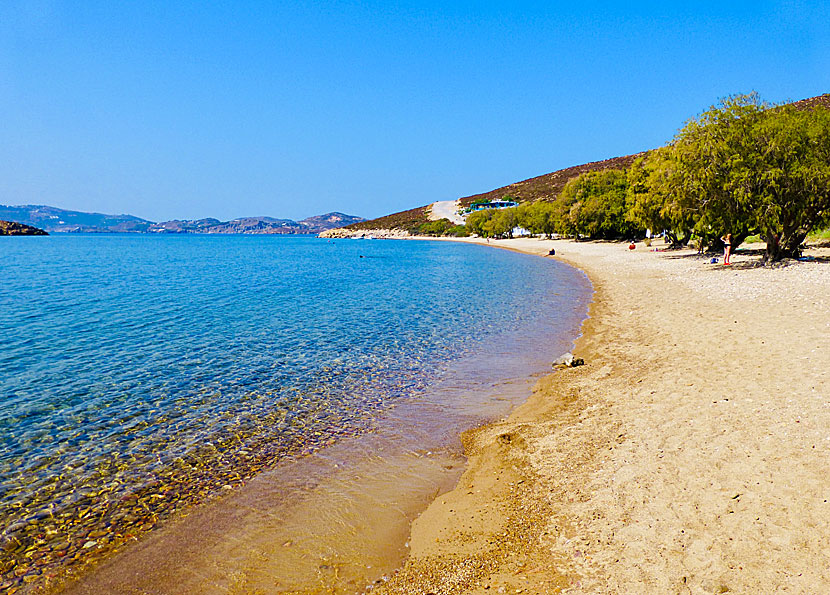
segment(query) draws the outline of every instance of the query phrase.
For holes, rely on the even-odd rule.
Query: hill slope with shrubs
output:
[[[538,234],[594,239],[634,238],[649,229],[664,233],[674,245],[685,245],[694,237],[700,248],[719,248],[725,237],[735,248],[749,235],[760,235],[767,243],[767,260],[798,256],[802,242],[810,232],[830,223],[830,93],[778,106],[762,101],[757,93],[729,96],[694,118],[689,119],[669,144],[655,150],[574,166],[459,199],[460,206],[509,198],[521,204],[515,208],[471,212],[464,230],[445,221],[429,223],[427,206],[352,225],[346,229],[400,229],[413,234],[444,235],[476,234],[491,237],[511,237],[517,226]]]

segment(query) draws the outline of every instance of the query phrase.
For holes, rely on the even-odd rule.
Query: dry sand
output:
[[[466,433],[464,440],[470,463],[456,489],[439,497],[413,525],[410,560],[378,593],[774,593],[830,593],[830,249],[812,251],[822,259],[773,269],[750,266],[759,256],[736,254],[732,268],[712,264],[690,252],[651,252],[641,244],[632,252],[623,245],[517,239],[490,243],[542,255],[553,247],[561,259],[586,271],[596,287],[595,302],[575,352],[587,365],[557,372],[540,380],[532,397],[506,420]]]

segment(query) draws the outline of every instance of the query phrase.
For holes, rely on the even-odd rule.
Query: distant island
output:
[[[24,235],[28,236],[41,235],[50,235],[42,229],[35,227],[12,221],[8,221],[0,220],[0,236],[13,236]]]
[[[0,205],[0,219],[34,229],[44,234],[48,232],[69,233],[145,233],[182,234],[186,233],[201,234],[316,234],[327,230],[365,221],[364,218],[336,212],[311,217],[298,221],[262,216],[237,218],[229,221],[207,218],[195,220],[177,220],[154,222],[130,215],[115,215],[74,211],[45,205],[28,205],[10,206]],[[9,235],[1,230],[0,235]]]

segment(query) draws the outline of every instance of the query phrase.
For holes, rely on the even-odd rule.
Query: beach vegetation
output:
[[[830,227],[812,232],[808,235],[808,239],[815,242],[830,241]]]
[[[548,238],[551,238],[558,228],[559,215],[554,204],[546,201],[539,201],[534,203],[522,204],[516,207],[516,217],[519,226],[528,230],[532,235],[543,235]]]
[[[650,156],[638,158],[627,171],[628,182],[627,193],[627,218],[641,229],[648,229],[662,232],[665,238],[670,244],[670,248],[680,248],[687,245],[692,237],[696,221],[694,212],[683,208],[666,187],[665,182],[673,173],[672,165],[665,156],[666,148],[651,152]]]
[[[573,179],[567,183],[557,200],[567,209],[569,224],[567,229],[563,229],[571,234],[592,239],[615,239],[633,237],[643,231],[635,220],[627,216],[626,202],[628,183],[628,178],[625,171],[613,169],[600,171],[588,172]]]
[[[416,235],[437,236],[448,236],[461,237],[469,235],[467,228],[463,225],[456,225],[446,218],[422,223],[416,227],[413,231]]]
[[[443,233],[453,225],[446,217],[438,220],[430,221],[423,223],[418,226],[416,231],[418,235],[441,236]]]
[[[465,225],[454,225],[447,229],[443,234],[444,236],[457,237],[465,237],[470,236]]]
[[[720,249],[722,235],[731,232],[733,250],[752,234],[760,234],[766,243],[765,260],[772,261],[799,256],[801,245],[811,230],[830,221],[830,111],[823,107],[806,110],[792,105],[773,106],[761,100],[757,93],[728,97],[699,116],[688,121],[668,146],[647,156],[643,163],[635,163],[628,175],[633,184],[630,216],[648,225],[665,224],[667,228],[697,235],[701,247]]]
[[[487,237],[510,237],[517,225],[536,235],[597,239],[643,238],[647,229],[663,235],[673,248],[688,245],[692,239],[700,251],[723,249],[722,237],[730,233],[733,251],[750,237],[765,241],[765,261],[799,257],[802,244],[814,230],[830,227],[830,109],[822,105],[772,105],[753,94],[728,96],[701,114],[687,121],[667,146],[635,156],[622,167],[586,170],[570,178],[556,196],[540,198],[511,208],[471,213],[466,224],[467,232]]]

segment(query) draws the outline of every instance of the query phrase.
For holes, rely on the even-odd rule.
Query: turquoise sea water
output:
[[[41,238],[3,238],[0,242],[0,332],[0,517],[2,521],[0,587],[74,564],[153,527],[178,508],[204,501],[224,486],[235,486],[286,457],[296,457],[372,428],[390,407],[436,396],[436,387],[450,378],[455,388],[541,371],[573,341],[588,306],[590,287],[582,273],[550,260],[476,246],[440,242],[328,240],[309,237],[231,236],[59,235]]]

